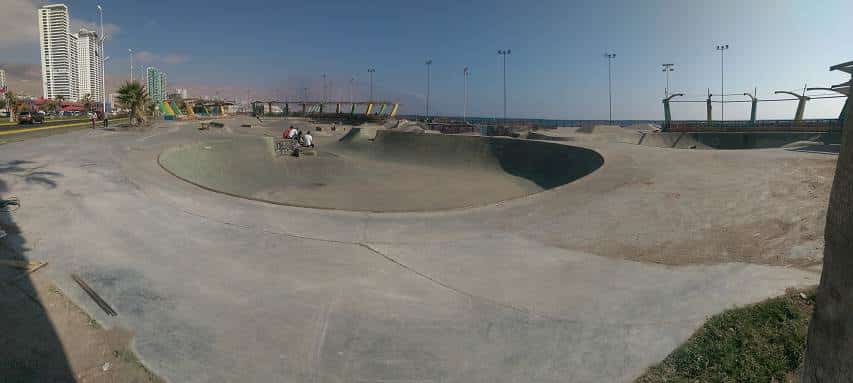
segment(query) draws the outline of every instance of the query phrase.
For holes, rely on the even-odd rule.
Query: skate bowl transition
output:
[[[204,141],[167,149],[158,158],[161,167],[176,177],[200,187],[234,196],[278,204],[313,208],[377,212],[410,212],[455,209],[479,206],[522,197],[564,185],[589,174],[601,166],[605,160],[594,150],[554,143],[501,138],[410,133],[379,130],[374,137],[355,127],[338,140],[322,144],[314,154],[297,157],[276,154],[272,137],[240,136]]]

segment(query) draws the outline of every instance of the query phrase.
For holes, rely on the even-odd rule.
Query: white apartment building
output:
[[[81,98],[88,93],[95,102],[101,102],[104,100],[103,91],[103,62],[101,58],[102,51],[98,34],[93,31],[81,29],[78,34],[77,46],[78,62],[79,94]]]
[[[161,101],[167,99],[167,77],[166,73],[161,71],[160,74],[160,96],[159,96]]]
[[[159,104],[163,99],[162,95],[163,93],[162,84],[163,78],[158,68],[154,67],[146,67],[146,79],[147,89],[149,97],[155,104]]]
[[[0,70],[0,88],[5,88],[6,86],[6,74],[5,70],[1,69]]]
[[[43,87],[43,98],[54,98],[61,96],[68,100],[78,100],[80,95],[77,47],[77,37],[69,33],[70,20],[68,8],[63,4],[53,4],[42,6],[38,11],[38,20],[41,63],[41,71]]]
[[[108,96],[108,102],[109,108],[107,109],[111,112],[115,112],[120,110],[122,108],[118,105],[118,101],[119,94],[117,93],[110,93]]]
[[[68,7],[63,4],[43,5],[38,11],[38,18],[43,97],[52,99],[61,96],[70,101],[80,100],[88,93],[94,102],[104,102],[104,72],[102,56],[103,52],[102,42],[97,32],[84,29],[75,34],[70,33],[70,17]]]

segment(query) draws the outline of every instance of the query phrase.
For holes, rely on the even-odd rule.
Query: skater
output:
[[[301,144],[306,147],[314,147],[313,140],[313,138],[309,131],[307,132],[303,135]]]

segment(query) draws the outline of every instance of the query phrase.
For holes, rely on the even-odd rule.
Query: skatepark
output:
[[[302,129],[314,126],[302,121],[269,119],[261,125],[246,116],[223,120],[224,128],[199,130],[197,122],[157,121],[151,129],[136,131],[88,130],[3,145],[0,151],[0,180],[27,204],[14,217],[21,233],[13,234],[28,258],[51,262],[43,272],[88,313],[106,325],[129,329],[134,335],[133,346],[146,366],[169,381],[458,382],[571,382],[631,381],[687,339],[712,314],[784,293],[786,288],[815,285],[819,278],[826,201],[836,159],[832,153],[781,147],[746,150],[696,150],[640,144],[635,132],[603,128],[585,133],[566,129],[561,139],[520,139],[408,133],[362,126],[317,131],[317,149],[298,158],[276,154],[273,144],[283,128],[294,123]],[[107,317],[71,280],[70,273],[80,274],[119,314]]]
[[[160,165],[174,175],[199,186],[233,195],[269,202],[308,207],[379,212],[436,210],[476,206],[512,199],[563,185],[588,174],[602,165],[603,159],[592,150],[550,143],[495,138],[404,133],[385,130],[366,132],[354,127],[347,134],[300,159],[276,153],[272,137],[247,137],[207,141],[166,151],[158,157]]]

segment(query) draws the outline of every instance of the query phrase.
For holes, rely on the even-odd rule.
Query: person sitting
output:
[[[300,134],[302,133],[296,128],[292,128],[288,134],[287,138],[291,139],[295,139]]]
[[[306,147],[314,147],[313,140],[313,138],[309,131],[303,135],[301,144]]]
[[[283,139],[290,138],[289,135],[291,131],[292,130],[294,129],[293,126],[290,126],[283,131],[282,136]]]

